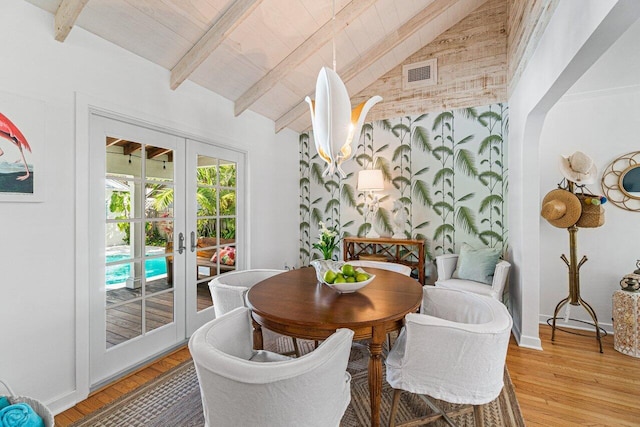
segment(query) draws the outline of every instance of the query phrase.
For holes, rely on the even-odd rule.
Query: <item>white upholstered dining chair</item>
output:
[[[359,260],[351,260],[344,262],[354,266],[355,267],[367,267],[376,268],[393,271],[400,273],[407,276],[410,276],[412,270],[409,266],[397,263],[379,261]]]
[[[401,390],[457,404],[471,405],[458,412],[473,410],[478,418],[481,414],[480,406],[497,398],[503,387],[504,369],[512,322],[512,318],[504,305],[492,298],[463,291],[436,287],[428,285],[423,287],[423,302],[419,313],[410,313],[405,318],[405,325],[386,360],[386,379],[394,389],[394,393],[390,418],[390,426],[395,426],[395,418]],[[434,414],[423,418],[424,423],[443,417],[450,425],[454,425],[449,416],[438,408],[427,397],[426,402],[434,410]]]
[[[217,276],[209,282],[209,287],[213,303],[215,316],[219,317],[236,308],[241,307],[246,307],[246,295],[250,288],[261,281],[270,278],[287,270],[267,269],[251,269],[249,270],[241,270],[224,273]],[[300,351],[296,338],[291,338],[293,342],[294,354],[299,357]]]
[[[354,332],[348,329],[339,329],[313,351],[298,358],[292,358],[262,350],[253,350],[252,326],[249,308],[240,307],[204,325],[193,334],[189,341],[189,349],[194,361],[199,383],[206,426],[265,426],[282,427],[303,425],[322,427],[338,425],[350,401],[350,375],[346,370]]]
[[[215,276],[209,283],[209,287],[213,302],[215,315],[219,317],[236,308],[246,306],[246,295],[250,288],[261,281],[283,272],[286,270],[268,269],[251,269],[249,270],[239,270],[225,273]]]

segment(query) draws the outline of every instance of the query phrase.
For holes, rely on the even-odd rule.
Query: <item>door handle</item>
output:
[[[182,232],[180,232],[179,235],[179,240],[178,253],[180,254],[184,253],[183,252],[186,248],[184,244],[185,243],[184,240],[185,240],[184,236]]]
[[[195,233],[193,230],[190,234],[191,242],[191,252],[193,252],[196,250],[197,246],[195,235]]]

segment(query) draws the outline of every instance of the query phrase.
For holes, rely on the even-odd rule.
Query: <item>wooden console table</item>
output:
[[[360,255],[382,255],[386,257],[388,261],[406,265],[418,271],[419,282],[423,285],[425,284],[425,240],[396,239],[388,238],[371,238],[350,236],[343,238],[343,260],[346,261],[359,259]]]

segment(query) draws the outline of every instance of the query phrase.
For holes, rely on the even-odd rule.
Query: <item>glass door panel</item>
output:
[[[201,311],[213,305],[208,288],[208,282],[216,275],[236,269],[235,227],[236,197],[235,185],[237,164],[235,163],[204,155],[197,155],[197,183],[196,196],[197,208],[196,228],[197,247],[197,268],[195,280],[198,288],[198,301],[197,310]]]
[[[172,322],[174,318],[173,304],[158,305],[157,299],[173,299],[173,284],[167,271],[172,267],[173,195],[174,191],[173,150],[127,140],[106,137],[106,175],[105,180],[106,218],[108,239],[105,243],[106,263],[105,287],[110,319],[115,319],[120,305],[131,306],[130,300],[139,301],[140,309],[122,316],[137,326],[129,329],[138,333],[119,333],[121,323],[114,321],[107,323],[107,336],[118,336],[123,337],[116,343],[107,339],[107,348],[150,331]],[[150,315],[161,309],[165,312],[160,321]],[[156,305],[153,310],[146,305]]]
[[[176,260],[177,252],[173,247],[173,226],[184,228],[184,191],[181,196],[176,190],[181,185],[184,189],[184,162],[181,166],[174,162],[176,150],[180,147],[183,153],[185,139],[114,119],[93,115],[91,121],[90,168],[90,232],[100,230],[95,239],[90,239],[90,269],[91,273],[90,296],[91,385],[96,385],[169,348],[184,339],[185,318],[184,303],[184,258]],[[181,206],[179,213],[175,206]]]
[[[188,141],[188,162],[187,169],[196,175],[187,191],[187,197],[192,200],[187,206],[188,227],[193,230],[191,243],[195,250],[195,256],[193,260],[193,271],[188,266],[187,277],[187,328],[190,333],[207,319],[211,318],[213,305],[208,287],[209,282],[216,276],[240,268],[238,260],[241,247],[238,243],[238,202],[239,198],[238,183],[239,170],[244,169],[244,154],[196,142]],[[189,212],[190,205],[194,209]]]
[[[149,332],[155,329],[169,324],[174,321],[174,294],[172,290],[168,292],[159,292],[148,297],[145,304],[147,322],[146,325],[146,332]]]
[[[193,280],[197,287],[197,312],[210,308],[213,304],[208,288],[208,282],[219,273],[216,261],[218,247],[217,228],[218,200],[218,180],[217,159],[208,156],[198,155],[195,173],[197,184],[196,193],[197,215],[196,219],[197,227],[195,232],[197,249],[196,258],[196,270]]]
[[[107,324],[106,333],[107,349],[120,344],[132,339],[138,337],[142,334],[142,301],[136,301],[131,303],[115,304],[113,308],[107,308],[106,313]]]

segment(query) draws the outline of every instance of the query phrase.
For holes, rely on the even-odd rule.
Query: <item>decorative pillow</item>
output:
[[[220,256],[220,263],[223,265],[228,265],[230,266],[235,265],[235,247],[224,247],[219,250]],[[218,251],[216,251],[211,258],[211,262],[216,262],[218,255]]]
[[[495,248],[485,248],[475,249],[466,243],[461,246],[456,268],[453,274],[453,278],[457,278],[479,282],[491,285],[493,280],[494,271],[501,254],[500,250]]]

